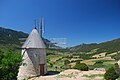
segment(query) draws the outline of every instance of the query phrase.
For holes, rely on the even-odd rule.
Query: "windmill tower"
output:
[[[41,37],[36,28],[36,25],[35,27],[30,34],[26,40],[22,47],[22,52],[23,60],[22,64],[19,69],[19,72],[17,77],[18,79],[19,80],[27,79],[28,78],[37,76],[46,74],[47,72],[47,68],[46,57],[46,53],[45,48],[46,48],[44,43]]]

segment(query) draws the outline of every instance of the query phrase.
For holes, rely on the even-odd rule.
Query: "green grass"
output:
[[[49,59],[48,64],[49,66],[49,63],[52,63],[53,65],[53,67],[48,66],[48,71],[49,70],[56,71],[56,68],[54,67],[57,67],[57,71],[61,71],[60,72],[64,70],[63,66],[64,68],[64,62],[62,60],[56,61],[57,60],[63,57],[61,56],[63,55],[59,55],[55,54],[57,55],[48,55],[47,58]],[[61,67],[62,67],[62,68],[61,69]]]
[[[101,62],[99,61],[104,62],[113,62],[115,60],[93,60],[93,62]]]
[[[109,69],[109,68],[115,66],[111,64],[107,65],[97,64],[95,65],[88,65],[89,69],[100,68],[105,68],[106,70]]]
[[[48,55],[47,58],[49,59],[48,63],[52,63],[53,65],[53,67],[49,67],[48,65],[48,69],[50,70],[56,70],[55,68],[57,65],[58,69],[57,70],[60,71],[66,70],[63,68],[65,67],[64,62],[64,61],[66,58],[61,59],[63,60],[58,60],[59,59],[63,57],[63,55],[59,55],[55,54],[57,55]],[[103,62],[103,64],[94,64],[96,65],[92,64],[93,65],[89,64],[88,67],[89,65],[89,69],[99,68],[103,68],[107,69],[113,66],[115,62],[115,60],[91,60],[91,62]],[[56,61],[57,59],[58,61]],[[73,64],[73,66],[74,66],[74,65]],[[62,67],[62,68],[61,69],[61,67]]]
[[[59,55],[49,55],[46,57],[51,58],[61,58],[63,56]]]
[[[105,68],[107,70],[109,68],[114,66],[115,60],[95,60],[92,62],[102,62],[104,63],[98,64],[100,63],[92,65],[88,65],[90,69],[99,68]]]

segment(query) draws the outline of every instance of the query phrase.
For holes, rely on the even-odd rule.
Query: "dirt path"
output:
[[[97,71],[93,70],[87,71],[81,71],[73,69],[68,69],[70,70],[66,70],[60,73],[61,74],[51,75],[36,77],[29,80],[103,80],[103,73],[104,75],[105,71]]]

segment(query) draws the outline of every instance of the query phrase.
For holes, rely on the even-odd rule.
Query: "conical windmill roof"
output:
[[[37,30],[35,29],[37,28],[34,28],[26,40],[22,47],[23,48],[46,48],[44,43]]]

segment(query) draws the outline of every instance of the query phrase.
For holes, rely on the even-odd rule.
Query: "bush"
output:
[[[104,78],[107,80],[116,80],[119,76],[113,67],[112,67],[108,69],[104,75]]]
[[[2,60],[4,56],[3,54],[4,54],[0,49],[0,65],[2,62]]]
[[[16,80],[17,78],[18,71],[20,64],[22,60],[22,58],[21,54],[14,53],[9,49],[2,58],[1,61],[0,67],[1,65],[0,72],[0,79],[3,80]]]
[[[119,67],[118,63],[115,63],[114,66],[115,66],[115,70],[118,69],[119,69]]]
[[[50,67],[53,67],[53,63],[50,63]]]
[[[115,70],[119,75],[120,73],[120,69],[118,63],[115,63],[114,66]]]
[[[68,60],[64,60],[64,67],[66,70],[69,63],[70,65],[70,61]]]
[[[80,63],[78,64],[77,62],[76,65],[72,68],[77,69],[83,71],[88,71],[89,70],[88,66],[84,63]]]
[[[64,65],[66,65],[70,63],[70,61],[68,60],[64,60]]]

